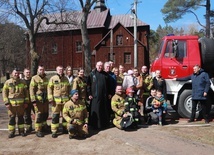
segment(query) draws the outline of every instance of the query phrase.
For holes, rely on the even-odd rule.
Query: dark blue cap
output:
[[[70,93],[71,97],[72,96],[76,93],[78,93],[78,90],[71,90]]]

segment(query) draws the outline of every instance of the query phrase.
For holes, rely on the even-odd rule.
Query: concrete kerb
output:
[[[181,128],[192,127],[207,127],[214,126],[214,121],[212,120],[211,119],[209,123],[205,123],[204,120],[204,119],[197,121],[189,123],[188,124],[188,119],[184,118],[178,118],[174,120],[175,119],[170,118],[166,118],[167,125],[159,126],[161,125],[153,124],[144,124],[144,123],[139,125],[140,128],[149,128],[164,127],[169,128],[173,127],[177,128],[177,127]],[[173,120],[175,121],[172,121]]]
[[[177,129],[177,127],[181,128],[190,127],[205,127],[214,126],[214,125],[210,124],[175,124],[177,125],[173,124],[174,125],[167,125],[163,127],[176,127]]]
[[[173,124],[169,124],[171,125],[165,125],[161,126],[157,125],[139,125],[140,128],[153,128],[157,127],[172,128],[172,127],[175,128],[182,128],[197,127],[207,127],[214,126],[213,124],[175,124],[177,125]]]

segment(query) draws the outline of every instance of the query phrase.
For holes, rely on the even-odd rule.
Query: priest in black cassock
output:
[[[108,99],[111,98],[109,85],[110,86],[108,74],[104,71],[103,70],[103,63],[100,61],[98,61],[96,65],[96,68],[89,74],[87,82],[87,91],[89,98],[91,102],[90,102],[89,121],[89,125],[94,129],[104,129],[108,127],[110,122],[108,105]]]

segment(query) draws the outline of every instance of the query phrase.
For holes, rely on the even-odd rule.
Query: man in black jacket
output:
[[[95,129],[101,129],[105,128],[109,126],[110,119],[109,116],[109,112],[108,108],[110,103],[108,103],[108,99],[112,98],[111,97],[109,77],[108,72],[107,74],[104,70],[103,72],[103,64],[100,60],[96,65],[96,69],[93,70],[89,75],[87,82],[87,91],[89,98],[90,102],[91,101],[90,105],[89,118],[89,125],[90,125]]]
[[[190,119],[188,122],[194,122],[196,110],[196,108],[199,101],[201,105],[203,118],[205,119],[205,123],[209,123],[208,116],[207,105],[206,100],[207,102],[207,96],[210,86],[211,82],[210,84],[209,76],[199,65],[195,65],[193,68],[193,73],[191,76],[183,78],[178,78],[175,80],[180,81],[192,80],[192,111]]]

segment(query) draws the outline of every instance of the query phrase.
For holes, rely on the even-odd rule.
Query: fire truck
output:
[[[211,85],[210,89],[208,93],[208,106],[210,111],[212,105],[214,101],[214,87],[213,83],[214,71],[214,40],[205,37],[201,38],[197,36],[179,36],[169,35],[171,36],[166,36],[162,38],[161,46],[158,52],[158,56],[151,66],[150,70],[153,76],[156,70],[161,70],[162,76],[166,81],[167,89],[167,97],[169,100],[171,105],[178,113],[181,117],[185,117],[189,118],[191,114],[192,104],[191,95],[192,89],[191,80],[187,81],[177,81],[173,78],[180,78],[190,76],[193,72],[193,66],[197,64],[201,66],[210,76]],[[197,112],[196,117],[199,117],[200,105],[197,108]]]

